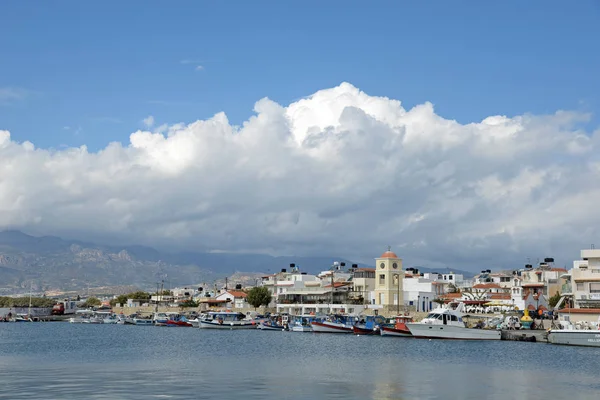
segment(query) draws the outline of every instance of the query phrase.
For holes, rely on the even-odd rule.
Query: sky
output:
[[[330,255],[370,261],[389,245],[409,263],[478,270],[482,267],[513,268],[532,258],[554,257],[566,264],[598,238],[600,188],[598,154],[600,91],[600,4],[596,1],[419,2],[281,1],[179,2],[175,5],[151,1],[62,2],[58,5],[41,2],[0,4],[0,229],[21,229],[29,233],[207,251],[263,252],[271,254]]]

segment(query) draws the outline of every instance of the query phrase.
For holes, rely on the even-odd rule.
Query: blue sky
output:
[[[0,129],[8,129],[16,141],[30,140],[41,148],[86,145],[94,151],[114,140],[127,143],[129,134],[142,127],[141,119],[153,114],[157,124],[195,121],[224,110],[234,124],[249,118],[255,101],[266,96],[285,105],[299,98],[347,80],[367,93],[399,99],[407,107],[431,100],[438,114],[465,123],[498,114],[551,113],[560,108],[594,113],[590,127],[598,126],[600,99],[600,50],[600,2],[592,1],[567,2],[548,1],[466,2],[367,2],[345,1],[179,2],[175,5],[150,1],[115,2],[4,2],[0,4]]]

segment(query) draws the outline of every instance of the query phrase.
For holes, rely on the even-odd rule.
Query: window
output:
[[[458,320],[456,315],[451,315],[451,321],[456,321]]]
[[[449,275],[448,278],[448,280],[453,280],[453,276],[451,275]]]
[[[577,283],[576,286],[576,290],[578,291],[582,291],[584,290],[584,286],[583,283]]]
[[[590,293],[600,293],[600,283],[590,283]]]
[[[386,275],[383,274],[379,275],[379,284],[381,284],[381,285],[385,284],[385,276]]]
[[[398,294],[396,293],[394,293],[394,299],[393,303],[394,305],[398,305]]]

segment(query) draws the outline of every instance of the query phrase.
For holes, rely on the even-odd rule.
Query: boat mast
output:
[[[157,282],[156,298],[155,307],[155,313],[159,312],[158,311],[159,292],[159,283]]]
[[[30,284],[29,307],[28,310],[28,318],[31,319],[31,315],[32,299],[32,281]]]
[[[334,266],[332,267],[331,274],[331,287],[330,304],[331,302],[330,309],[330,314],[333,314],[334,290],[334,271],[336,267],[334,262]]]

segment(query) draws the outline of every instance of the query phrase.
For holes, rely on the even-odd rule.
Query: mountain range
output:
[[[348,268],[353,262],[337,257],[311,257],[273,256],[261,254],[166,252],[149,247],[136,245],[117,247],[64,239],[53,236],[35,237],[19,231],[0,231],[0,294],[14,294],[32,290],[36,292],[59,291],[73,291],[91,288],[128,285],[147,290],[155,289],[157,282],[163,280],[172,286],[211,284],[235,273],[236,281],[245,284],[262,274],[273,273],[294,263],[303,271],[313,273],[328,269],[335,261],[346,262]],[[474,274],[464,271],[454,271],[470,277]],[[429,268],[418,267],[423,272],[432,272]],[[357,262],[361,268],[369,266]]]

